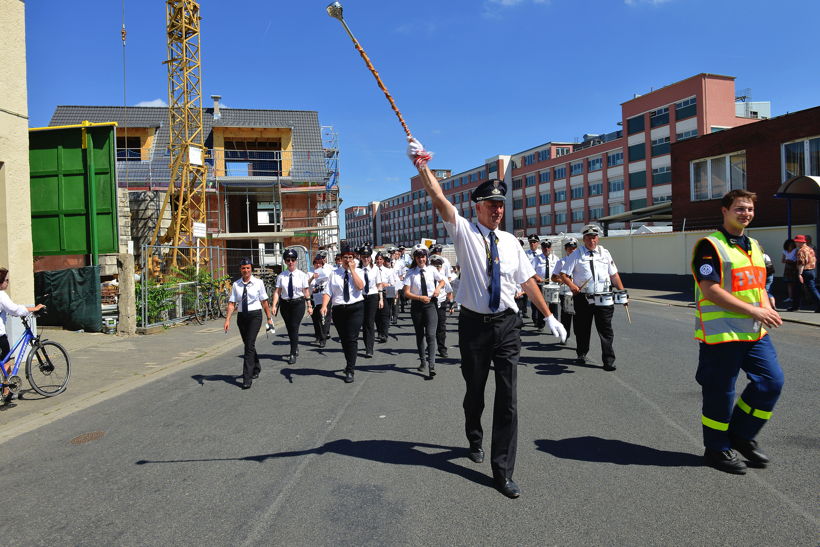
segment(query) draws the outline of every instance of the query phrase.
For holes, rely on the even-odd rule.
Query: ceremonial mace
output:
[[[340,2],[336,1],[327,6],[327,14],[340,21],[353,43],[356,49],[360,54],[366,65],[375,78],[379,87],[385,95],[408,137],[413,137],[401,113],[397,107],[394,100],[390,94],[372,63],[344,20],[343,15],[343,8]]]

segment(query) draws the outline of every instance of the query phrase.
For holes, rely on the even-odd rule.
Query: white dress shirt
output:
[[[578,248],[565,259],[561,272],[571,276],[574,284],[580,286],[586,283],[582,290],[583,293],[597,294],[609,291],[611,286],[611,281],[610,277],[619,272],[609,252],[599,244],[593,252],[583,245]],[[595,279],[591,279],[594,268]]]
[[[384,266],[379,267],[382,283],[387,284],[384,288],[386,298],[396,298],[397,289],[396,285],[399,283],[394,269]]]
[[[471,223],[456,212],[454,223],[444,223],[449,235],[453,240],[461,272],[456,300],[465,307],[475,312],[484,314],[499,313],[509,308],[516,309],[515,295],[517,285],[525,282],[535,275],[535,271],[529,261],[515,236],[500,229],[496,230],[497,242],[501,274],[501,298],[498,310],[492,312],[489,307],[490,295],[489,291],[490,281],[487,270],[487,257],[490,246],[488,235],[491,230],[478,223]]]
[[[421,284],[423,280],[427,288],[427,295],[432,301],[433,294],[438,284],[444,278],[434,267],[425,267],[423,270],[415,267],[408,271],[403,284],[410,287],[410,292],[414,295],[421,296],[423,293]]]
[[[362,281],[365,281],[364,273],[366,272],[367,276],[367,291],[366,296],[378,294],[379,290],[378,285],[383,283],[381,274],[379,270],[375,265],[372,264],[369,266],[361,268],[362,272]]]
[[[27,307],[15,304],[10,298],[5,291],[0,291],[0,336],[5,335],[6,333],[5,323],[8,315],[20,317],[24,317],[29,315]],[[1,358],[5,356],[0,356]]]
[[[348,271],[341,267],[333,271],[325,286],[324,293],[331,296],[331,306],[342,305],[348,305],[365,300],[362,291],[355,286],[352,273],[349,273],[348,283],[349,287],[349,301],[344,301],[344,275]],[[360,268],[356,268],[356,273],[360,279],[364,280],[363,272]]]
[[[246,285],[241,278],[232,284],[232,291],[228,302],[235,302],[237,312],[242,312],[242,296],[246,286],[247,288],[247,300],[248,304],[247,311],[261,310],[262,306],[261,302],[270,299],[267,293],[263,282],[252,275]]]
[[[304,298],[304,289],[310,287],[310,279],[307,273],[297,269],[292,272],[286,269],[277,276],[276,288],[281,288],[280,299],[286,300],[290,300],[289,289],[290,278],[293,277],[293,299],[297,299]]]
[[[560,277],[561,270],[566,262],[567,256],[557,260],[556,264],[552,270],[551,275],[557,275]],[[560,283],[559,294],[563,295],[572,294],[572,292],[569,287],[569,286],[563,283]]]

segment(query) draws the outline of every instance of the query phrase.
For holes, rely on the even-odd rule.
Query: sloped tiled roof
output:
[[[292,178],[295,182],[324,183],[327,169],[324,164],[321,131],[317,111],[238,109],[222,107],[220,111],[221,119],[213,120],[213,108],[203,108],[203,126],[206,147],[212,148],[214,127],[290,128],[292,132],[293,163]],[[170,136],[167,107],[75,106],[57,106],[49,126],[78,124],[86,120],[92,122],[117,122],[120,127],[157,128],[151,160],[143,162],[123,162],[122,168],[127,167],[127,177],[124,169],[117,169],[121,183],[138,183],[146,181],[149,176],[155,185],[166,185],[170,175],[168,165],[169,161],[168,150]]]

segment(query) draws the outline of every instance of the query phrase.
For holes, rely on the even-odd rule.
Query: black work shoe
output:
[[[733,436],[730,436],[731,447],[738,452],[751,463],[760,467],[765,467],[770,461],[768,456],[760,450],[758,443],[754,440],[748,440]]]
[[[615,371],[617,367],[613,364],[604,364],[603,366],[603,370],[608,371]]]
[[[508,497],[514,499],[519,497],[521,493],[520,489],[516,483],[510,478],[503,479],[496,479],[495,484],[496,488],[503,494]]]
[[[419,372],[423,372],[425,369],[427,365],[426,362],[422,361],[420,365],[417,369]]]
[[[321,348],[324,348],[326,345],[326,341],[324,340],[320,340],[318,345],[320,349]]]
[[[480,447],[475,448],[470,448],[469,455],[468,453],[468,458],[475,463],[483,463],[485,455],[484,450]]]
[[[242,384],[242,389],[245,390],[250,389],[252,385],[252,383],[251,381],[247,381]]]
[[[295,364],[296,360],[296,355],[292,354],[290,354],[287,359],[288,364],[292,364],[291,365]]]
[[[252,378],[253,379],[258,379],[260,372],[261,371],[257,371],[253,373]]]
[[[349,371],[346,371],[344,381],[346,383],[353,383],[354,381],[354,376],[353,372]]]
[[[724,451],[706,449],[704,456],[705,464],[718,470],[733,474],[737,474],[741,475],[746,474],[747,467],[733,450],[729,449]]]

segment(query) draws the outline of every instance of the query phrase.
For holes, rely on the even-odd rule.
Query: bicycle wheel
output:
[[[227,311],[229,298],[228,294],[224,293],[220,293],[217,297],[217,305],[218,313],[219,317],[225,318],[227,315]]]
[[[208,316],[208,303],[206,297],[203,295],[199,295],[196,300],[194,317],[197,323],[202,324],[207,320]]]
[[[39,394],[46,397],[58,395],[66,389],[70,376],[70,362],[67,352],[60,344],[50,341],[35,343],[27,358],[26,365],[26,376],[32,388]]]

